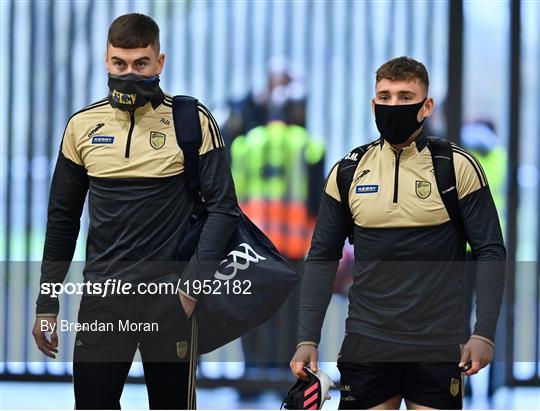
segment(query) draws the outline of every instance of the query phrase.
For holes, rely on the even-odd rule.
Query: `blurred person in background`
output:
[[[505,228],[505,181],[507,161],[507,153],[496,133],[495,124],[491,119],[485,118],[472,120],[463,124],[461,131],[461,144],[477,158],[485,172],[490,184],[490,189],[498,212],[501,217],[501,226],[504,234]]]
[[[463,375],[473,375],[492,361],[495,331],[503,293],[505,250],[496,209],[483,169],[473,155],[457,146],[443,141],[436,143],[426,137],[423,127],[424,120],[433,112],[434,100],[428,95],[429,79],[425,65],[407,56],[386,61],[377,71],[375,95],[371,103],[380,138],[351,152],[333,167],[327,179],[302,282],[297,350],[289,364],[296,378],[307,379],[303,366],[317,370],[320,335],[344,241],[347,236],[353,236],[355,253],[354,280],[349,292],[349,316],[346,322],[346,333],[338,357],[338,366],[341,376],[341,394],[340,409],[399,409],[404,398],[408,409],[429,408],[462,409]],[[467,341],[463,337],[463,292],[461,288],[467,240],[477,259],[477,318],[473,333]],[[438,187],[433,151],[436,146],[446,148],[456,181],[444,181],[453,185]],[[449,194],[454,197],[456,209],[451,209],[443,199]],[[347,170],[351,179],[344,182],[342,173]],[[457,212],[460,221],[453,220]]]
[[[241,210],[272,240],[280,252],[302,272],[303,262],[308,250],[324,180],[324,142],[311,136],[305,128],[307,98],[300,80],[292,74],[285,60],[275,57],[269,64],[267,89],[261,94],[250,93],[231,108],[231,116],[224,127],[224,133],[230,142],[231,167]],[[290,350],[295,348],[299,294],[299,287],[288,299],[280,310],[271,320],[244,336],[242,340],[246,364],[246,376],[255,378],[263,366],[272,372],[277,368],[286,372]],[[277,330],[280,334],[279,343],[274,339]]]
[[[239,100],[229,102],[229,108],[230,114],[222,129],[226,146],[231,146],[233,140],[238,136],[245,135],[255,127],[268,124],[272,119],[283,121],[287,124],[293,124],[304,128],[306,124],[306,108],[307,102],[305,90],[301,75],[297,70],[293,70],[286,59],[280,56],[276,56],[267,63],[267,80],[265,88],[261,91],[251,91]]]
[[[166,56],[160,52],[159,28],[152,18],[142,14],[134,13],[118,17],[109,28],[105,60],[108,73],[109,96],[72,115],[65,129],[50,190],[47,226],[40,283],[63,284],[72,259],[79,231],[81,213],[88,193],[89,222],[84,273],[84,283],[100,284],[114,280],[135,286],[127,293],[83,294],[78,315],[78,323],[86,327],[76,333],[73,363],[73,381],[76,409],[119,409],[122,391],[136,351],[140,350],[150,409],[193,409],[195,405],[195,380],[197,349],[197,323],[192,317],[198,296],[174,291],[179,278],[176,256],[196,205],[184,175],[183,155],[177,143],[172,112],[172,97],[161,90],[159,83]],[[200,267],[204,262],[220,260],[239,216],[233,183],[222,139],[215,121],[206,107],[199,103],[198,112],[203,141],[199,150],[201,191],[209,214],[194,255],[182,275],[182,285],[207,275]],[[58,346],[57,318],[60,303],[49,294],[39,293],[33,334],[39,349],[48,357],[55,358]],[[136,285],[151,283],[173,284],[172,292],[146,293]],[[92,323],[111,324],[113,328],[90,329]],[[125,330],[120,329],[120,322],[138,325]],[[50,332],[50,341],[44,334]]]

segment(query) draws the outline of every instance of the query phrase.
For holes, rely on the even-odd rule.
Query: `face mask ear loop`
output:
[[[424,121],[427,117],[424,116],[419,122],[418,119],[418,115],[423,108],[424,108],[425,104],[427,101],[428,97],[426,97],[422,102],[422,104],[417,113],[417,120],[421,125],[422,127]]]

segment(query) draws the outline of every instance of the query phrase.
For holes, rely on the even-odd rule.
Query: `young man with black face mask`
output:
[[[473,375],[492,361],[495,330],[503,292],[505,251],[497,214],[483,170],[478,162],[471,154],[455,145],[450,145],[448,161],[453,161],[456,183],[449,191],[456,190],[461,226],[454,223],[443,201],[444,189],[439,193],[436,177],[435,158],[431,152],[435,143],[425,135],[422,124],[432,113],[434,102],[428,95],[428,75],[424,65],[405,56],[388,61],[377,70],[376,91],[372,106],[380,138],[359,151],[353,151],[333,167],[327,180],[303,280],[300,306],[298,348],[290,364],[294,376],[305,379],[304,364],[316,371],[318,358],[317,348],[326,309],[330,300],[333,280],[346,236],[351,232],[355,249],[355,269],[354,282],[349,291],[349,315],[346,322],[346,333],[338,358],[338,365],[341,375],[341,409],[398,409],[403,398],[409,409],[433,408],[452,409],[462,408],[463,375]],[[471,246],[477,263],[477,319],[472,336],[468,337],[463,326],[464,297],[461,283],[467,240]],[[341,174],[351,168],[349,185],[343,188]]]
[[[63,283],[74,252],[85,198],[88,192],[89,225],[83,281],[106,286],[114,280],[133,286],[127,293],[83,295],[78,316],[78,324],[112,324],[113,328],[100,331],[89,329],[78,331],[75,340],[73,369],[76,409],[118,409],[123,388],[135,351],[140,350],[151,409],[193,409],[195,405],[195,368],[197,356],[197,325],[192,316],[197,300],[195,296],[170,288],[157,294],[145,293],[146,287],[136,288],[140,284],[160,283],[176,285],[179,276],[175,257],[196,204],[184,176],[184,156],[177,143],[172,112],[172,97],[164,93],[158,84],[166,56],[160,52],[158,25],[149,17],[141,14],[128,14],[117,18],[109,28],[106,56],[109,90],[108,97],[90,105],[71,116],[64,133],[50,191],[47,228],[42,266],[41,283]],[[209,214],[195,253],[182,275],[182,281],[203,280],[214,273],[200,269],[205,262],[219,261],[239,217],[238,207],[231,175],[219,129],[209,110],[199,103],[198,111],[203,141],[199,151],[201,189]],[[49,357],[54,358],[58,348],[57,316],[59,311],[58,300],[42,292],[37,301],[37,317],[33,332],[38,348]],[[44,335],[43,322],[51,333],[50,340]],[[126,321],[139,326],[126,328]]]

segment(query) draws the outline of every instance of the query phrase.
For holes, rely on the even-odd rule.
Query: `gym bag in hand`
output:
[[[269,319],[280,307],[293,290],[300,279],[300,275],[279,253],[272,243],[242,211],[235,230],[223,254],[223,258],[211,278],[212,290],[216,281],[221,281],[220,294],[210,292],[199,297],[194,314],[199,325],[198,352],[202,354],[212,351],[239,337]],[[196,99],[186,96],[174,96],[173,101],[173,117],[177,141],[184,155],[184,170],[189,188],[199,205],[195,210],[190,228],[186,232],[179,248],[178,259],[181,267],[187,263],[195,253],[203,227],[208,215],[204,205],[204,199],[200,191],[199,162],[199,151],[202,141],[202,136]],[[233,291],[233,281],[239,281],[241,292],[237,295]]]

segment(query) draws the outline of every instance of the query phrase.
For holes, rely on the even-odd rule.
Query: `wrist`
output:
[[[490,339],[489,338],[474,334],[469,338],[473,339],[477,339],[483,341],[487,343],[493,347],[495,346],[495,343]]]
[[[318,347],[318,344],[316,342],[310,341],[302,341],[297,344],[296,349],[300,348],[302,346],[312,346],[316,348]]]
[[[55,317],[55,318],[57,317],[57,313],[36,313],[36,318],[43,317]]]

